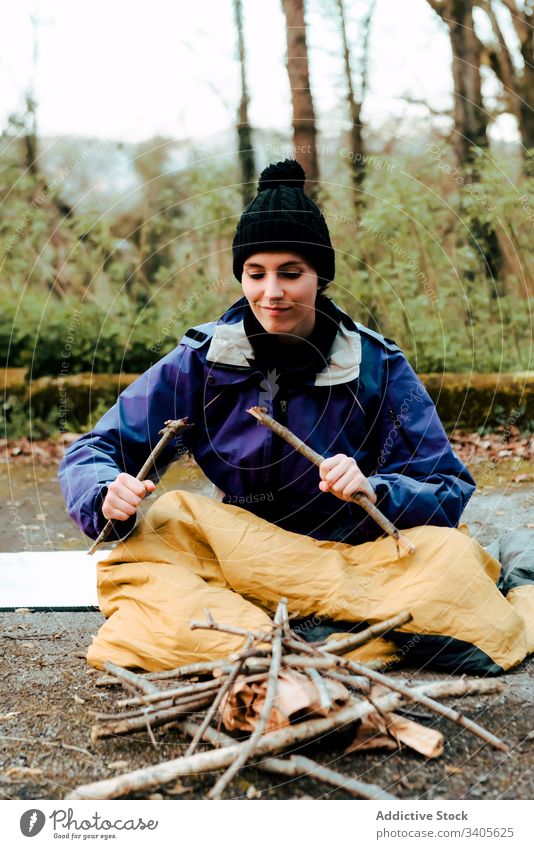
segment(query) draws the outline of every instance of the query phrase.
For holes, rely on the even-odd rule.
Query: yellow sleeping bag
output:
[[[418,527],[404,532],[416,546],[416,553],[398,557],[395,542],[388,537],[356,546],[311,538],[281,529],[242,508],[183,491],[172,491],[157,499],[129,537],[117,545],[107,559],[97,564],[99,603],[106,620],[88,651],[88,663],[100,668],[107,659],[122,666],[156,671],[192,662],[223,657],[242,646],[244,638],[215,631],[190,630],[191,619],[204,620],[206,607],[217,621],[254,629],[266,626],[281,596],[287,597],[290,617],[373,623],[409,609],[413,619],[387,639],[377,639],[347,656],[366,661],[376,658],[390,664],[403,660],[437,669],[493,676],[515,665],[534,649],[534,632],[526,623],[534,621],[534,585],[521,586],[505,598],[497,588],[500,563],[461,530],[429,526]]]

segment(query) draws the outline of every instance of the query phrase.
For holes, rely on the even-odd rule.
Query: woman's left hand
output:
[[[323,460],[319,468],[321,479],[319,487],[323,492],[330,492],[339,498],[346,501],[350,500],[351,496],[358,492],[365,494],[374,505],[376,503],[377,497],[370,483],[360,470],[354,458],[341,454]]]

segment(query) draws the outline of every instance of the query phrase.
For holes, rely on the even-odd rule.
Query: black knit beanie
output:
[[[314,268],[319,278],[319,290],[335,277],[335,256],[326,222],[318,206],[304,191],[305,173],[301,165],[295,160],[287,160],[269,165],[261,174],[258,186],[258,193],[245,209],[238,223],[232,245],[233,251],[233,273],[241,283],[244,262],[252,254],[269,250],[293,251],[305,257]]]

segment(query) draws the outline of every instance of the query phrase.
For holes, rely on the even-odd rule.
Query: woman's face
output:
[[[248,301],[255,316],[268,333],[288,334],[289,338],[293,337],[306,338],[311,334],[315,321],[315,303],[318,287],[318,277],[313,267],[301,255],[291,252],[266,252],[253,254],[244,263],[242,278],[243,292]]]

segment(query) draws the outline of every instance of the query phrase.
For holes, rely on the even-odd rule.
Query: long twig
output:
[[[218,780],[207,796],[212,799],[220,799],[225,788],[239,770],[253,754],[266,728],[269,717],[274,706],[278,685],[278,678],[280,670],[282,654],[282,637],[287,601],[284,597],[279,603],[274,619],[274,630],[272,638],[272,657],[268,676],[265,700],[262,710],[253,732],[233,762],[222,776]]]
[[[118,707],[126,707],[140,705],[150,705],[165,700],[170,700],[177,702],[196,695],[215,690],[222,686],[225,679],[221,675],[221,678],[214,679],[203,682],[199,682],[185,687],[180,687],[167,690],[160,690],[156,688],[152,691],[139,696],[123,699],[117,702]]]
[[[255,765],[269,772],[290,777],[305,776],[317,780],[344,791],[357,798],[384,801],[396,801],[398,797],[394,796],[377,785],[365,783],[345,775],[303,756],[292,755],[288,758],[269,758],[259,764]]]
[[[201,629],[206,630],[215,630],[240,636],[247,637],[252,636],[254,640],[261,642],[269,642],[271,639],[271,633],[260,631],[252,631],[236,626],[218,623],[214,621],[210,614],[208,621],[203,622],[192,620],[190,623],[191,630]]]
[[[161,438],[151,452],[149,456],[136,476],[136,480],[144,480],[169,442],[181,431],[189,428],[194,425],[187,423],[187,417],[176,420],[167,420],[164,424],[164,428],[159,431]],[[87,553],[91,556],[98,548],[109,536],[114,526],[114,520],[108,520],[102,531],[90,548]]]
[[[197,774],[226,767],[233,763],[248,741],[219,749],[196,753],[188,757],[182,757],[111,778],[78,787],[65,798],[72,799],[98,799],[115,798],[134,792],[142,791],[159,786],[182,776]],[[383,712],[393,712],[402,702],[402,693],[391,691],[375,698],[373,706],[368,700],[352,701],[345,707],[335,711],[323,718],[313,719],[264,734],[256,745],[255,756],[276,752],[320,736],[364,717],[376,708]],[[422,687],[411,690],[410,696],[421,696],[423,692],[433,696],[433,686],[443,695],[443,682],[426,682]],[[470,682],[470,692],[476,692],[478,681]]]
[[[98,756],[86,749],[76,746],[66,744],[60,741],[52,741],[44,739],[41,737],[31,738],[16,736],[0,735],[0,741],[21,743],[34,745],[36,744],[68,750],[83,754],[94,758]]]
[[[114,679],[119,681],[125,686],[137,693],[152,694],[159,691],[157,686],[142,676],[132,672],[132,671],[119,666],[107,660],[104,664],[104,670]]]
[[[276,757],[270,757],[255,763],[254,768],[262,772],[293,777],[304,775],[342,790],[358,798],[386,801],[397,800],[396,796],[390,794],[377,785],[359,781],[301,756],[292,755],[288,758]],[[235,742],[232,737],[212,728],[205,728],[201,738],[217,747],[231,745]],[[187,720],[178,724],[180,732],[190,736],[196,736],[200,728],[195,723]]]
[[[442,704],[412,688],[398,682],[394,679],[364,665],[347,659],[341,659],[342,664],[358,675],[363,675],[376,682],[382,684],[390,689],[399,693],[410,701],[417,702],[437,713],[469,730],[477,736],[502,751],[508,751],[508,746],[502,740],[463,715],[457,711]],[[294,647],[298,647],[303,651],[311,653],[319,653],[328,657],[328,653],[323,647],[315,648],[308,645],[304,646],[295,642]],[[285,643],[291,643],[291,639]],[[330,655],[333,659],[336,655]]]
[[[305,671],[307,675],[315,686],[317,690],[319,697],[320,706],[324,709],[328,711],[332,708],[332,698],[328,689],[326,682],[316,669],[312,667]]]
[[[207,707],[211,701],[211,697],[207,696],[188,703],[170,707],[155,711],[151,711],[149,715],[145,712],[139,716],[129,717],[116,722],[93,726],[91,737],[92,742],[109,737],[128,734],[132,732],[145,730],[147,726],[147,715],[152,727],[157,727],[168,723],[174,720]]]
[[[412,617],[411,613],[404,611],[397,615],[369,627],[355,634],[351,634],[346,637],[334,640],[329,640],[325,646],[331,654],[340,655],[344,654],[374,639],[411,621]]]
[[[186,752],[186,756],[193,754],[202,738],[206,729],[215,715],[224,697],[229,694],[237,677],[241,671],[246,659],[244,657],[237,660],[232,671],[222,687],[218,692],[214,700],[191,742]],[[249,649],[253,641],[253,637],[248,637],[245,646],[245,651]]]
[[[111,778],[78,787],[65,798],[71,799],[97,799],[116,798],[129,793],[142,791],[159,786],[182,776],[203,773],[226,767],[232,764],[247,744],[248,740],[244,743],[239,743],[220,749],[196,753],[186,758],[182,757],[140,769]],[[353,722],[374,710],[373,705],[366,701],[352,702],[346,707],[334,712],[323,718],[310,720],[264,734],[258,741],[255,752],[257,756],[278,751],[324,734],[334,729]],[[384,696],[376,699],[376,703],[383,711],[393,711],[402,701],[401,694],[390,692]]]
[[[210,674],[217,670],[222,669],[228,664],[228,659],[221,659],[198,662],[171,669],[145,673],[140,677],[150,681],[157,681],[179,678],[185,678],[200,675]],[[116,679],[110,675],[104,675],[95,680],[95,686],[108,686],[117,683]]]
[[[312,449],[286,427],[282,425],[274,419],[261,407],[255,406],[246,411],[253,416],[287,442],[316,466],[320,466],[325,458]],[[402,548],[405,553],[414,553],[415,547],[409,539],[400,533],[390,520],[376,507],[364,493],[355,493],[349,500],[361,506],[383,531],[394,539],[397,545],[397,549]]]

